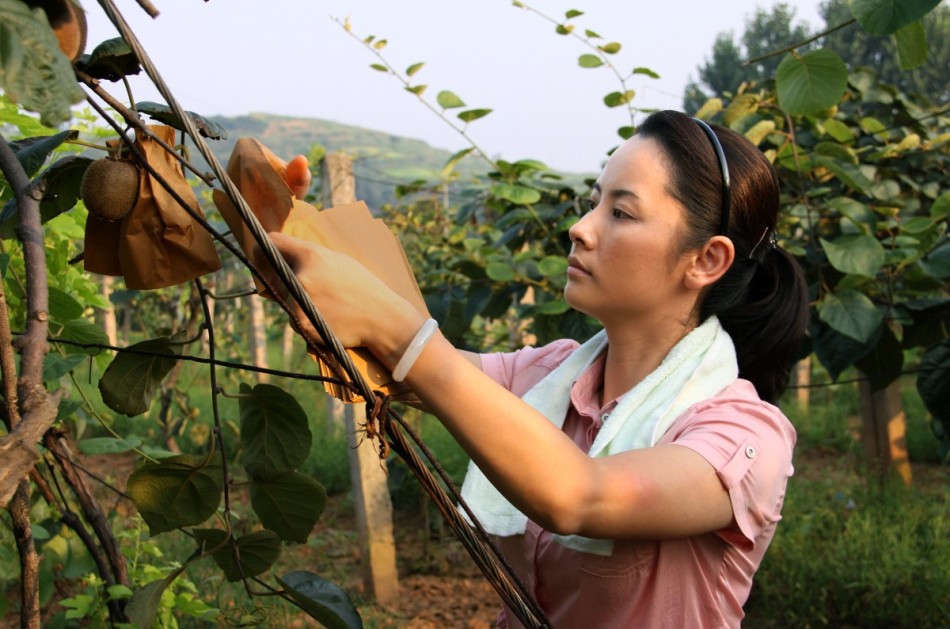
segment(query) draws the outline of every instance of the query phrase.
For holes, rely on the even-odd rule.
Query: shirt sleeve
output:
[[[757,399],[727,396],[714,398],[688,411],[691,415],[671,442],[691,448],[705,458],[715,469],[719,478],[729,494],[738,531],[734,528],[720,531],[719,535],[726,541],[744,549],[751,549],[765,530],[779,522],[788,478],[793,474],[792,456],[796,438],[794,429],[778,408]]]
[[[481,354],[481,370],[498,383],[519,397],[523,395],[568,357],[571,353],[579,347],[579,343],[570,339],[561,339],[538,348],[526,347],[514,352]]]

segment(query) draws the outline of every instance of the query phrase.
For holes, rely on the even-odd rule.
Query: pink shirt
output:
[[[672,424],[657,445],[673,443],[693,449],[713,465],[731,498],[736,523],[729,528],[689,538],[665,540],[615,540],[613,555],[606,557],[569,549],[554,541],[553,536],[530,520],[525,535],[497,539],[506,558],[536,598],[555,628],[688,627],[739,627],[754,574],[779,522],[787,480],[791,475],[795,430],[777,407],[760,400],[750,382],[739,379],[715,397],[692,406]],[[482,367],[485,373],[520,397],[563,361],[578,345],[565,339],[540,348],[527,348],[513,353],[481,355]],[[606,415],[617,405],[615,399],[600,407],[598,399],[603,379],[604,360],[601,356],[575,383],[563,429],[583,451],[588,451]],[[499,627],[522,627],[516,616],[506,609],[499,614]]]

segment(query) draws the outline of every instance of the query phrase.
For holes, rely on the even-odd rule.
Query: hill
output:
[[[449,151],[434,148],[420,140],[391,135],[378,131],[317,119],[287,117],[261,113],[254,113],[237,117],[209,117],[228,131],[228,139],[209,143],[219,160],[226,164],[234,144],[240,137],[255,137],[279,155],[289,157],[298,154],[308,154],[315,145],[323,146],[327,152],[343,151],[354,158],[357,196],[373,208],[393,202],[395,186],[421,179],[438,181],[438,173],[451,155]],[[468,156],[456,169],[464,175],[486,172],[485,164]]]

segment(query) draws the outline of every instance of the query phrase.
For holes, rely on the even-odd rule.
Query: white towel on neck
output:
[[[678,342],[655,370],[622,397],[601,428],[588,453],[592,458],[653,446],[677,418],[692,405],[716,395],[739,377],[734,345],[716,317],[712,316]],[[607,347],[606,333],[602,330],[582,345],[524,395],[523,400],[540,412],[559,429],[566,418],[572,385]],[[470,464],[461,492],[462,497],[488,533],[500,536],[524,534],[528,518],[512,505],[488,480],[474,462]],[[555,536],[558,542],[570,548],[602,555],[611,555],[613,541],[573,536]]]

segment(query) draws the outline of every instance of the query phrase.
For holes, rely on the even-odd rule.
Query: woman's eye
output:
[[[625,212],[616,208],[612,210],[612,217],[619,219],[628,219],[632,217]]]
[[[592,211],[596,208],[598,202],[594,199],[587,199],[585,203],[587,212]]]

